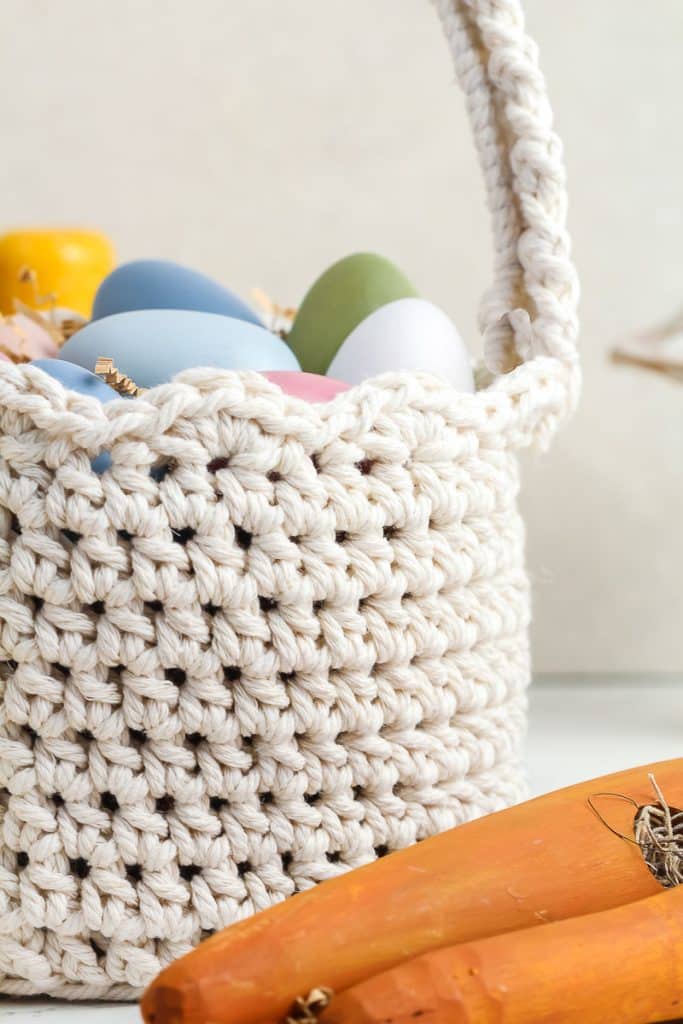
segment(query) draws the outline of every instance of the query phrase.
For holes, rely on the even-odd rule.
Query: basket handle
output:
[[[552,116],[535,44],[526,36],[520,0],[435,0],[464,94],[486,186],[494,239],[494,281],[482,300],[479,317],[487,369],[500,375],[540,357],[552,357],[561,363],[570,406],[578,390],[577,321],[578,281],[570,256],[570,242],[565,226],[567,199],[561,142],[552,129]]]

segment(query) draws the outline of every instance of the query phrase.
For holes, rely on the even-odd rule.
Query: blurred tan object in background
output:
[[[683,309],[667,322],[649,330],[636,333],[624,339],[616,345],[612,351],[612,359],[614,363],[630,365],[655,371],[676,380],[683,381]]]

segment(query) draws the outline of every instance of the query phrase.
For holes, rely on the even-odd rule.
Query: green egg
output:
[[[387,259],[373,253],[357,253],[336,262],[318,278],[307,293],[299,309],[288,337],[288,343],[298,358],[303,370],[314,373],[324,374],[344,341],[354,328],[378,308],[400,299],[418,296],[416,290],[399,269]]]

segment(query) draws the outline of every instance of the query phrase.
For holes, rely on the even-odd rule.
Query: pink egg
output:
[[[11,362],[11,361],[8,356],[3,353],[0,350],[0,361],[6,361]]]
[[[58,348],[49,331],[24,314],[17,313],[0,319],[0,352],[11,359],[24,360],[30,360],[42,358],[56,358],[58,354]]]
[[[312,403],[328,402],[338,394],[349,389],[349,385],[344,382],[331,378],[313,373],[300,371],[264,371],[264,376],[274,383],[278,385],[285,394],[304,399]]]

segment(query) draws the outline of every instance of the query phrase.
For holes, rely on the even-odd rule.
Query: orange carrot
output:
[[[223,931],[162,971],[143,996],[142,1011],[147,1024],[257,1024],[276,1021],[285,1016],[294,999],[321,985],[339,991],[428,950],[618,906],[662,891],[636,846],[618,839],[598,818],[587,802],[602,790],[627,795],[639,806],[653,803],[648,772],[653,772],[670,802],[683,805],[683,758],[577,785],[459,827],[301,893]],[[616,830],[633,836],[634,807],[625,801],[613,800],[599,804]]]
[[[641,1024],[678,1017],[683,1008],[683,886],[625,906],[544,926],[432,951],[363,982],[332,999],[329,1007],[320,1018],[320,1024],[422,1024],[546,1024]]]

